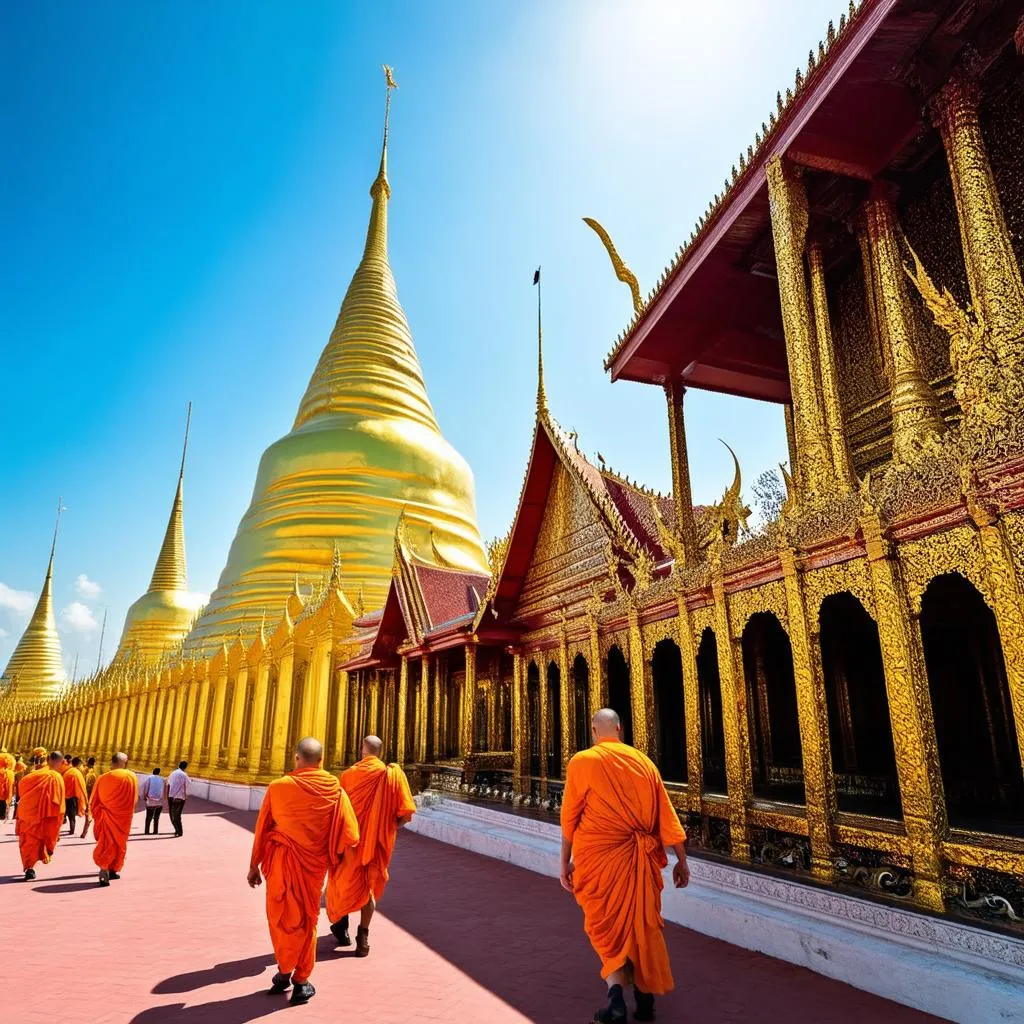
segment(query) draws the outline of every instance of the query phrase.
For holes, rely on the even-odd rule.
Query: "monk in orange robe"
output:
[[[63,774],[65,789],[65,815],[69,828],[69,835],[75,835],[76,819],[79,813],[86,815],[88,802],[85,778],[81,771],[81,758],[75,757],[68,768]]]
[[[61,825],[64,819],[64,786],[62,777],[56,769],[63,759],[61,753],[56,751],[49,754],[45,765],[39,764],[36,769],[24,775],[19,784],[19,802],[16,832],[26,881],[36,878],[34,867],[37,862],[49,863],[58,843]]]
[[[647,756],[621,741],[622,725],[615,711],[601,708],[592,719],[593,746],[576,754],[568,765],[561,813],[562,837],[560,882],[583,909],[585,931],[601,961],[601,973],[608,986],[608,1004],[595,1014],[594,1020],[603,1024],[628,1020],[622,986],[632,982],[636,1000],[635,1021],[654,1021],[654,997],[674,988],[665,941],[661,913],[662,870],[668,863],[664,847],[672,847],[678,857],[672,874],[676,887],[686,886],[689,880],[684,831],[671,804],[656,766]]]
[[[0,821],[7,821],[8,806],[12,803],[14,797],[15,775],[14,769],[16,762],[12,755],[4,753],[0,755]]]
[[[99,870],[99,886],[108,887],[110,880],[118,880],[126,858],[127,844],[138,794],[138,777],[127,768],[128,758],[125,753],[116,753],[111,762],[111,770],[99,777],[92,791],[90,809],[93,820],[93,834],[97,842],[92,857]]]
[[[405,773],[397,763],[386,765],[380,758],[382,740],[372,735],[363,738],[362,759],[339,776],[341,785],[350,798],[358,822],[360,839],[354,855],[345,857],[329,874],[327,893],[327,909],[332,931],[340,946],[350,946],[348,914],[359,910],[361,917],[356,939],[356,955],[363,958],[369,954],[368,930],[376,905],[382,896],[389,877],[388,869],[394,846],[398,828],[408,823],[416,809]]]
[[[351,803],[335,777],[321,768],[323,753],[320,741],[308,736],[297,744],[294,770],[269,784],[257,821],[247,883],[255,889],[266,878],[266,913],[278,971],[272,981],[271,993],[281,993],[293,986],[291,1004],[304,1004],[316,993],[309,979],[314,966],[321,897],[328,868],[359,841],[358,825]]]

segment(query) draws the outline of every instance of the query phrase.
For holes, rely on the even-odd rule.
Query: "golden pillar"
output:
[[[430,671],[430,660],[428,655],[423,655],[421,659],[420,712],[418,729],[419,741],[417,760],[422,763],[427,763],[429,758],[428,747],[429,701]]]
[[[459,755],[465,757],[474,751],[475,734],[477,672],[477,654],[475,639],[471,638],[465,648],[464,698],[461,706]]]
[[[810,271],[811,291],[817,346],[817,356],[827,437],[832,463],[840,490],[844,492],[852,491],[855,482],[846,438],[836,370],[834,348],[824,274],[822,249],[820,243],[813,243],[809,249],[808,262]]]
[[[569,671],[567,635],[564,621],[559,632],[559,645],[558,650],[560,681],[559,689],[561,734],[559,738],[561,771],[564,779],[569,760],[575,752],[574,715],[575,701],[574,682]]]
[[[862,234],[866,230],[866,247],[862,239],[862,256],[866,253],[870,260],[870,271],[866,286],[875,310],[891,392],[892,436],[893,461],[897,463],[913,462],[922,452],[933,451],[945,429],[934,392],[922,373],[916,349],[916,331],[913,311],[909,303],[906,276],[900,250],[900,238],[891,201],[883,195],[876,195],[865,203]]]
[[[526,734],[528,718],[525,712],[525,693],[526,689],[525,678],[526,667],[522,652],[518,648],[513,651],[512,733],[513,773],[513,789],[516,794],[524,793],[524,781],[527,760],[526,747],[527,738]]]
[[[941,880],[940,840],[947,824],[936,736],[919,626],[911,617],[906,594],[899,576],[897,563],[889,557],[888,543],[882,537],[877,515],[867,511],[861,519],[872,581],[906,835],[910,844],[914,875],[914,896],[918,903],[937,911],[944,910]]]
[[[145,723],[144,731],[140,745],[140,757],[145,761],[150,761],[154,759],[155,735],[161,716],[164,698],[164,691],[160,686],[160,681],[158,676],[151,681],[152,688],[152,698]]]
[[[669,426],[670,455],[672,470],[673,494],[676,516],[676,531],[682,543],[687,561],[691,561],[695,558],[697,550],[696,528],[694,518],[683,405],[685,388],[674,378],[665,384]]]
[[[200,665],[201,674],[195,720],[191,741],[189,760],[198,767],[202,757],[209,709],[210,684],[208,663],[204,661]]]
[[[263,746],[269,684],[270,658],[264,650],[256,667],[250,733],[247,754],[247,773],[251,779],[259,774]]]
[[[686,744],[688,805],[690,810],[697,813],[701,812],[701,798],[703,790],[703,772],[700,704],[696,656],[696,647],[690,615],[685,596],[681,588],[677,590],[677,631],[682,663]]]
[[[209,734],[209,743],[201,760],[201,767],[217,768],[219,764],[227,692],[228,676],[228,669],[226,661],[226,651],[225,658],[216,678]]]
[[[720,564],[715,567],[712,579],[715,628],[723,714],[723,736],[725,752],[732,857],[741,861],[750,861],[750,850],[747,820],[747,804],[752,791],[752,785],[747,730],[745,685],[737,672],[737,661]]]
[[[547,662],[542,651],[537,651],[536,655],[538,660],[538,673],[539,711],[541,735],[540,742],[540,778],[545,781],[548,776],[549,756],[553,750],[551,735],[551,727],[549,709],[549,702]]]
[[[348,727],[349,675],[345,669],[337,669],[336,678],[332,684],[336,688],[335,711],[334,749],[331,753],[332,763],[339,766],[347,766],[346,740]]]
[[[654,735],[653,708],[653,683],[650,665],[645,656],[637,608],[631,602],[628,611],[628,635],[630,690],[633,725],[633,746],[645,753],[650,754],[652,749],[652,739]]]
[[[328,629],[318,637],[311,653],[309,688],[307,692],[308,700],[303,704],[309,706],[308,721],[308,729],[303,735],[312,735],[326,740],[329,699],[329,692],[331,684],[332,640],[332,632]]]
[[[158,764],[166,764],[174,755],[172,751],[172,736],[179,712],[179,687],[169,685],[167,689],[167,702],[163,728],[161,733],[159,753],[156,759]]]
[[[808,835],[810,841],[812,874],[821,881],[832,882],[835,876],[831,827],[837,813],[823,678],[814,669],[811,638],[808,626],[801,572],[797,565],[795,554],[790,548],[782,548],[779,553],[785,586],[802,753]]]
[[[404,764],[406,760],[406,726],[408,691],[408,672],[409,666],[407,657],[403,654],[401,658],[397,700],[397,742],[395,754],[395,760],[400,764]]]
[[[226,767],[229,772],[234,773],[238,768],[242,737],[242,732],[245,708],[249,703],[248,685],[249,665],[243,660],[239,665],[236,677],[228,731],[227,758]]]
[[[289,756],[288,745],[292,692],[294,657],[294,646],[290,641],[284,649],[280,662],[272,731],[272,740],[270,766],[270,774],[276,777],[291,769],[291,760]]]
[[[181,758],[193,762],[193,752],[195,745],[195,738],[201,698],[202,681],[194,678],[187,683],[189,693],[180,746],[181,750]]]
[[[596,614],[588,614],[589,634],[589,692],[590,710],[592,716],[598,710],[607,706],[607,680],[601,656],[599,628]]]
[[[767,162],[766,169],[780,298],[792,397],[793,421],[801,493],[814,504],[835,491],[835,483],[817,377],[813,328],[803,259],[809,218],[806,194],[799,170],[777,154]]]

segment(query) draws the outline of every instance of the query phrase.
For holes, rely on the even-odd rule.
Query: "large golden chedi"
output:
[[[379,172],[370,190],[372,207],[363,257],[351,281],[334,328],[302,400],[291,432],[270,446],[262,457],[250,507],[243,517],[215,592],[189,639],[188,647],[208,650],[230,635],[257,630],[265,612],[276,618],[295,585],[296,574],[321,576],[330,566],[335,545],[340,548],[343,578],[353,593],[362,588],[367,608],[382,604],[391,575],[395,526],[404,510],[410,544],[425,552],[436,552],[452,567],[488,571],[476,517],[473,476],[467,463],[443,437],[430,404],[408,322],[400,304],[387,252],[387,206],[391,192],[387,176],[387,124]]]

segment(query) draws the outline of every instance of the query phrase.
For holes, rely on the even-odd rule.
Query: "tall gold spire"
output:
[[[404,505],[413,544],[429,558],[431,529],[451,562],[463,568],[487,571],[476,515],[473,480],[468,466],[442,435],[429,399],[412,337],[388,259],[388,206],[391,195],[387,164],[391,91],[397,86],[387,66],[384,131],[379,169],[370,191],[372,202],[363,255],[348,286],[336,323],[300,403],[291,432],[270,446],[262,457],[250,506],[242,519],[217,588],[189,640],[189,646],[212,650],[222,636],[257,632],[263,607],[280,608],[291,590],[294,574],[322,574],[330,568],[337,543],[345,577],[355,590],[363,587],[371,608],[382,604],[390,578],[393,532]]]
[[[546,414],[548,408],[544,380],[542,327],[541,292],[541,268],[537,267],[534,277],[534,284],[537,289],[537,338],[538,360],[537,385],[537,395],[536,402],[538,415]]]
[[[178,646],[191,627],[198,609],[198,598],[188,593],[183,510],[183,482],[192,406],[189,401],[178,481],[169,520],[148,590],[129,608],[118,649],[118,656],[132,651],[133,656],[148,662],[155,662],[168,650]]]
[[[36,700],[56,697],[66,682],[59,635],[57,631],[52,598],[52,584],[55,547],[63,505],[59,499],[56,520],[47,569],[41,593],[31,618],[0,679],[0,687],[9,688],[13,695],[22,700]]]

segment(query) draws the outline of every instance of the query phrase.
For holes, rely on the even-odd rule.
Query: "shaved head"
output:
[[[362,746],[363,756],[379,757],[381,753],[383,745],[382,740],[375,735],[369,735],[364,738]]]
[[[592,732],[595,740],[610,738],[621,738],[622,727],[620,717],[617,712],[610,708],[602,708],[595,713],[592,718]]]
[[[112,767],[117,768],[125,768],[128,763],[128,755],[122,752],[118,752],[112,757],[111,762]]]
[[[58,764],[63,762],[64,758],[63,754],[58,751],[53,751],[48,755],[47,760],[49,764]]]
[[[305,737],[298,742],[296,749],[296,762],[301,767],[317,767],[323,760],[323,750],[321,742],[313,737]]]

